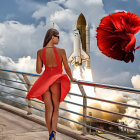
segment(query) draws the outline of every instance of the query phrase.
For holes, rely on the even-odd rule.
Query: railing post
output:
[[[28,103],[27,110],[27,115],[28,115],[32,114],[31,109],[31,100],[30,99],[26,99],[27,103]],[[22,75],[24,79],[27,84],[27,91],[29,91],[31,87],[30,82],[26,75],[22,74]]]
[[[86,125],[86,121],[87,107],[86,109],[87,104],[87,100],[85,91],[83,87],[83,86],[78,84],[78,85],[83,97],[83,130],[81,131],[83,131],[82,135],[86,135],[87,133]]]
[[[92,112],[89,112],[88,115],[91,116],[92,116]],[[89,123],[90,121],[90,126],[92,125],[91,121],[92,122],[90,118],[90,120]],[[91,129],[90,127],[89,131],[90,135],[91,133]]]

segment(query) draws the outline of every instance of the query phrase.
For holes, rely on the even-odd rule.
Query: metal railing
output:
[[[79,122],[59,115],[59,117],[68,121],[78,124],[82,126],[82,135],[86,135],[87,133],[87,129],[93,130],[94,130],[95,133],[93,134],[100,134],[97,132],[102,132],[106,134],[110,134],[124,139],[133,140],[133,138],[114,132],[99,128],[93,125],[88,125],[87,122],[87,118],[90,119],[95,120],[95,123],[98,122],[105,124],[106,124],[117,127],[117,128],[120,127],[125,129],[134,131],[135,136],[138,136],[140,133],[140,129],[138,128],[133,128],[123,124],[116,122],[110,121],[95,117],[91,116],[94,114],[89,113],[89,115],[87,115],[87,110],[88,108],[99,111],[107,113],[113,114],[124,117],[133,119],[134,120],[140,121],[140,118],[139,118],[132,116],[127,115],[120,113],[109,111],[93,107],[87,105],[87,99],[113,104],[122,106],[129,107],[137,109],[140,109],[140,106],[133,105],[120,102],[117,102],[109,100],[102,99],[94,97],[87,96],[85,91],[83,87],[84,85],[86,86],[90,86],[95,87],[108,89],[112,90],[123,91],[138,94],[140,94],[140,90],[138,89],[124,87],[116,86],[101,84],[90,82],[79,80],[80,81],[73,82],[73,84],[77,84],[81,92],[81,95],[75,93],[69,92],[68,94],[72,96],[75,96],[83,98],[83,103],[82,105],[71,101],[64,100],[65,103],[70,104],[71,104],[82,107],[83,109],[83,113],[78,113],[65,108],[60,107],[59,109],[67,112],[75,114],[82,117],[83,118],[82,122]],[[26,84],[27,90],[15,87],[5,84],[0,83],[1,86],[5,86],[6,87],[11,88],[22,91],[23,92],[28,92],[32,86],[27,76],[32,76],[37,77],[41,76],[39,74],[35,74],[23,72],[16,71],[3,69],[0,69],[1,72],[5,72],[18,74],[23,76],[24,82],[18,81],[13,79],[13,80],[0,77],[0,80],[3,80],[16,83],[25,84]],[[41,104],[45,104],[43,102],[32,99],[28,99],[28,101],[26,98],[25,96],[18,95],[14,93],[10,93],[6,91],[0,91],[0,93],[8,94],[26,99],[27,100],[27,104],[22,103],[16,100],[10,99],[3,96],[0,96],[0,99],[11,101],[22,105],[27,106],[27,115],[33,114],[32,113],[32,108],[38,110],[42,112],[45,112],[45,110],[35,107],[30,103],[33,101]]]

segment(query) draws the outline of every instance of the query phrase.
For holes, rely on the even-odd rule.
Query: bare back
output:
[[[46,66],[49,67],[56,67],[57,65],[57,64],[55,56],[54,49],[51,47],[52,48],[46,47],[45,58],[46,56]],[[63,61],[62,56],[62,49],[56,47],[56,50],[58,54],[59,58],[62,64],[62,59]],[[43,49],[41,49],[40,52],[40,56],[42,56]],[[41,58],[42,60],[42,57]]]

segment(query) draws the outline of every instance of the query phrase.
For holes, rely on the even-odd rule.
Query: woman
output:
[[[55,29],[52,28],[47,31],[44,41],[43,47],[44,48],[37,51],[36,71],[39,75],[42,71],[42,67],[44,63],[45,67],[45,70],[41,76],[39,77],[30,90],[27,95],[26,98],[36,98],[42,101],[44,101],[45,107],[45,115],[46,125],[48,129],[49,133],[49,140],[55,140],[56,135],[57,121],[58,121],[59,107],[60,102],[62,102],[68,93],[70,89],[70,80],[72,81],[76,81],[76,79],[72,76],[70,68],[68,64],[68,63],[65,50],[60,48],[55,47],[54,44],[58,44],[59,42],[59,32]],[[68,77],[66,74],[62,74],[63,69],[62,68],[62,63],[63,63],[65,70],[68,75]]]

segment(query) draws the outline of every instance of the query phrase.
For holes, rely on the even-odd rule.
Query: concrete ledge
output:
[[[46,126],[45,119],[46,118],[43,118],[34,114],[29,115],[28,116],[26,111],[12,106],[4,103],[0,102],[0,108],[4,110],[8,110],[6,111],[11,112],[24,118],[35,122],[41,125]],[[93,136],[89,135],[83,136],[80,131],[77,131],[73,130],[70,128],[66,126],[62,125],[58,123],[57,127],[57,131],[61,133],[71,137],[78,140],[104,140],[104,139],[97,136]]]

